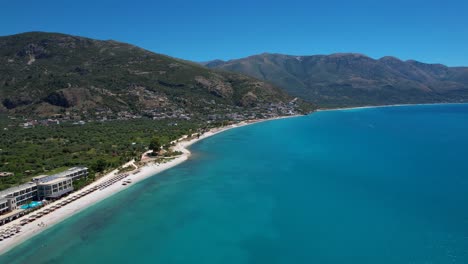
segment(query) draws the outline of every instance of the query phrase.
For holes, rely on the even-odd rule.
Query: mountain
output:
[[[310,106],[292,98],[284,92],[268,83],[240,74],[214,71],[194,63],[154,53],[132,45],[110,40],[104,41],[56,33],[30,32],[11,36],[0,37],[0,112],[36,116],[48,116],[56,114],[91,117],[96,116],[111,116],[136,114],[162,117],[193,117],[204,118],[207,114],[222,116],[228,114],[251,115],[271,115],[310,110]]]
[[[386,57],[376,60],[361,54],[346,53],[327,55],[303,56],[295,56],[265,53],[240,59],[227,61],[216,61],[204,63],[206,67],[245,74],[269,82],[282,88],[288,93],[323,107],[332,107],[413,103],[452,102],[468,102],[468,67],[449,67],[439,64],[427,64],[411,60],[403,61],[393,57]]]

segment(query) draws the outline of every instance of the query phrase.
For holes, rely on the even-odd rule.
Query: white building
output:
[[[30,182],[25,184],[24,184],[10,188],[0,192],[0,198],[14,198],[14,203],[17,205],[21,205],[33,200],[37,198],[37,186],[34,182]]]
[[[0,192],[0,214],[2,214],[16,209],[20,205],[25,204],[33,200],[54,199],[73,191],[73,181],[88,176],[88,168],[84,167],[73,167],[63,172],[52,175],[45,175],[34,177],[32,182],[13,187]]]
[[[38,191],[38,197],[40,200],[45,199],[54,199],[60,197],[65,194],[73,191],[73,181],[77,180],[83,177],[88,177],[88,168],[84,167],[73,167],[63,172],[59,173],[49,176],[39,176],[32,179],[37,183]]]
[[[57,178],[61,178],[65,177],[70,178],[73,180],[76,180],[83,177],[87,177],[89,172],[87,167],[83,167],[79,166],[77,167],[73,167],[63,172],[52,175],[53,176]]]
[[[48,199],[54,199],[60,197],[65,194],[73,191],[74,190],[71,178],[67,177],[60,177],[52,178],[48,177],[46,182],[39,182],[37,185],[37,193],[39,200]]]

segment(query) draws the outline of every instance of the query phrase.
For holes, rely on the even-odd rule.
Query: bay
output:
[[[101,202],[32,238],[0,257],[0,263],[274,263],[468,263],[468,104],[453,105],[449,104],[374,108],[317,112],[308,116],[265,122],[230,130],[199,142],[191,148],[193,154],[189,161],[139,183],[124,191]]]

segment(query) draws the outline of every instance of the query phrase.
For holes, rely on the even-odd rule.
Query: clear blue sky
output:
[[[112,39],[134,44],[152,51],[190,60],[203,61],[214,59],[232,59],[265,52],[299,55],[327,54],[338,52],[354,52],[366,54],[375,58],[391,55],[405,59],[414,59],[426,62],[438,62],[453,66],[468,65],[468,1],[397,0],[379,1],[350,0],[346,1],[329,0],[320,2],[290,0],[286,1],[240,0],[236,1],[210,0],[186,1],[174,0],[164,1],[138,0],[128,1],[90,0],[72,1],[62,0],[20,1],[12,0],[1,3],[0,36],[29,31],[40,31],[59,32],[101,39]]]

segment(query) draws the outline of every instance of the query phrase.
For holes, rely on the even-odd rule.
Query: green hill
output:
[[[207,114],[246,113],[260,114],[276,112],[282,114],[288,107],[297,110],[299,104],[289,104],[293,99],[285,93],[269,84],[240,74],[213,71],[193,63],[150,52],[132,45],[113,41],[105,41],[54,33],[31,32],[12,36],[0,37],[0,112],[36,116],[49,116],[55,114],[64,114],[89,117],[102,116],[117,116],[133,114],[161,117],[167,116],[176,117],[204,118]]]

